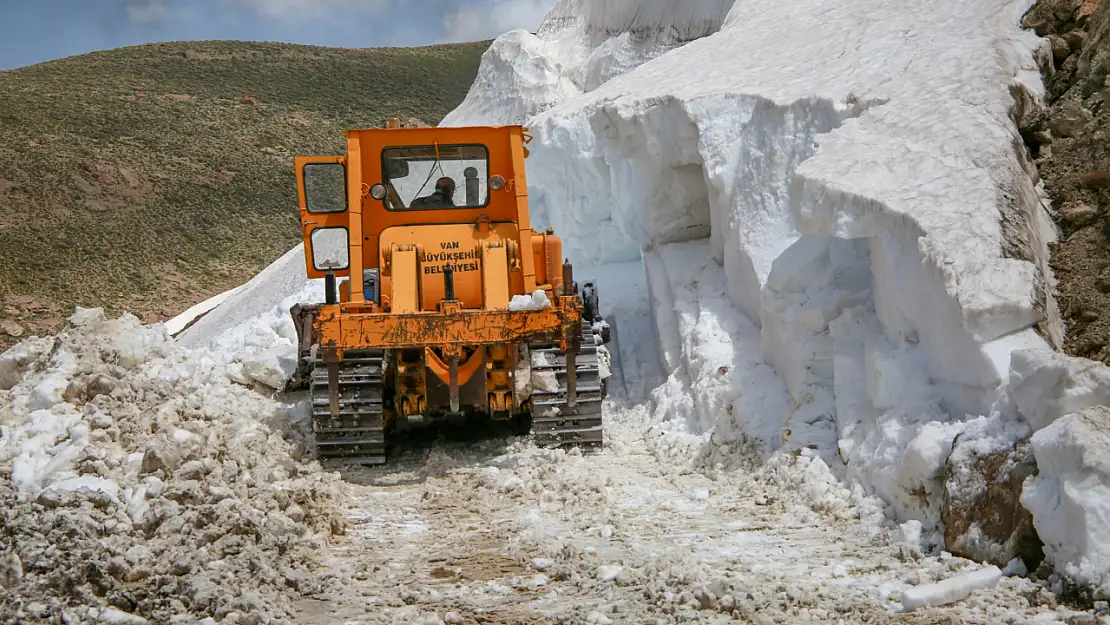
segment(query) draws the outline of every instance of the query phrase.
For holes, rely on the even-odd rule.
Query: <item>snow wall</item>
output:
[[[882,498],[894,518],[938,524],[944,491],[944,468],[956,437],[966,431],[975,454],[1004,449],[1063,415],[1059,398],[1078,398],[1071,411],[1101,402],[1099,396],[1058,362],[1063,327],[1052,292],[1047,246],[1056,235],[1035,172],[1016,129],[1015,117],[1041,102],[1044,42],[1018,26],[1030,0],[946,1],[909,4],[887,0],[703,1],[560,0],[536,35],[519,29],[497,39],[485,56],[472,92],[441,125],[523,123],[534,136],[527,170],[534,225],[556,227],[580,276],[609,263],[641,261],[648,276],[662,367],[671,377],[652,395],[658,428],[707,436],[716,459],[753,442],[764,451],[814,449],[833,471]],[[1068,492],[1068,485],[1096,475],[1110,485],[1110,473],[1091,468],[1098,462],[1049,463],[1051,443],[1072,437],[1047,433],[1034,441],[1042,468],[1037,493],[1023,498],[1060,569],[1084,559],[1082,581],[1104,582],[1110,558],[1078,544],[1107,527],[1110,519]],[[1073,511],[1071,530],[1053,520]],[[1024,357],[1011,372],[1011,354]]]

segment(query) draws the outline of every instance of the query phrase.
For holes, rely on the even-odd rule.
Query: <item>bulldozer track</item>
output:
[[[387,463],[387,438],[385,414],[385,350],[347,351],[338,367],[338,417],[332,415],[327,364],[315,357],[309,379],[315,457],[327,464],[360,465],[379,465]],[[588,452],[600,449],[604,442],[602,404],[607,392],[605,381],[601,379],[596,335],[588,326],[584,326],[581,348],[575,359],[576,381],[576,402],[569,406],[567,355],[557,344],[535,344],[529,347],[533,373],[548,373],[557,383],[557,388],[534,388],[532,398],[531,430],[536,446],[550,448],[579,448]]]
[[[553,373],[558,383],[558,390],[533,388],[532,430],[535,444],[540,447],[570,448],[577,447],[587,452],[599,450],[604,444],[602,404],[607,392],[605,380],[601,379],[597,342],[590,326],[584,324],[581,348],[575,359],[576,389],[574,406],[568,405],[567,354],[555,344],[535,344],[530,347],[532,362],[533,380],[536,373]]]
[[[315,452],[318,459],[335,463],[369,465],[384,464],[386,460],[386,438],[384,414],[384,350],[353,350],[347,352],[339,366],[338,383],[338,417],[333,417],[329,396],[327,365],[317,358],[313,363],[310,382]]]

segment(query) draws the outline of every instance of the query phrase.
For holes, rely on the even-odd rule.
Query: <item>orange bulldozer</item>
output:
[[[596,283],[575,283],[571,263],[563,260],[561,239],[550,229],[541,233],[531,229],[524,162],[530,137],[521,126],[446,128],[403,128],[394,119],[384,128],[347,131],[345,155],[294,158],[308,278],[324,278],[325,302],[296,305],[291,311],[299,336],[299,362],[292,386],[310,389],[315,450],[319,459],[369,465],[386,463],[388,445],[399,424],[407,426],[459,415],[511,422],[519,433],[531,432],[538,446],[593,449],[603,446],[602,403],[607,394],[609,326],[599,313]]]

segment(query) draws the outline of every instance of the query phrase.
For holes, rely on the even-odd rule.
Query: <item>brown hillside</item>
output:
[[[433,124],[463,100],[489,42],[404,49],[336,49],[285,44],[238,42],[182,42],[145,45],[79,56],[0,73],[0,295],[0,349],[29,334],[50,332],[78,305],[131,311],[147,322],[161,320],[245,280],[299,241],[291,154],[334,153],[342,149],[341,132],[350,127],[380,126],[388,117],[418,118]]]

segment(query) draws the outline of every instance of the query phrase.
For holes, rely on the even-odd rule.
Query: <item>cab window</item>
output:
[[[455,208],[480,208],[489,205],[488,183],[489,179],[488,149],[480,145],[441,145],[437,146],[414,146],[385,148],[382,154],[383,183],[388,191],[384,200],[387,210],[417,210]]]
[[[310,213],[337,213],[347,210],[346,181],[346,167],[340,163],[309,163],[303,166],[303,176],[306,204],[306,210]]]

